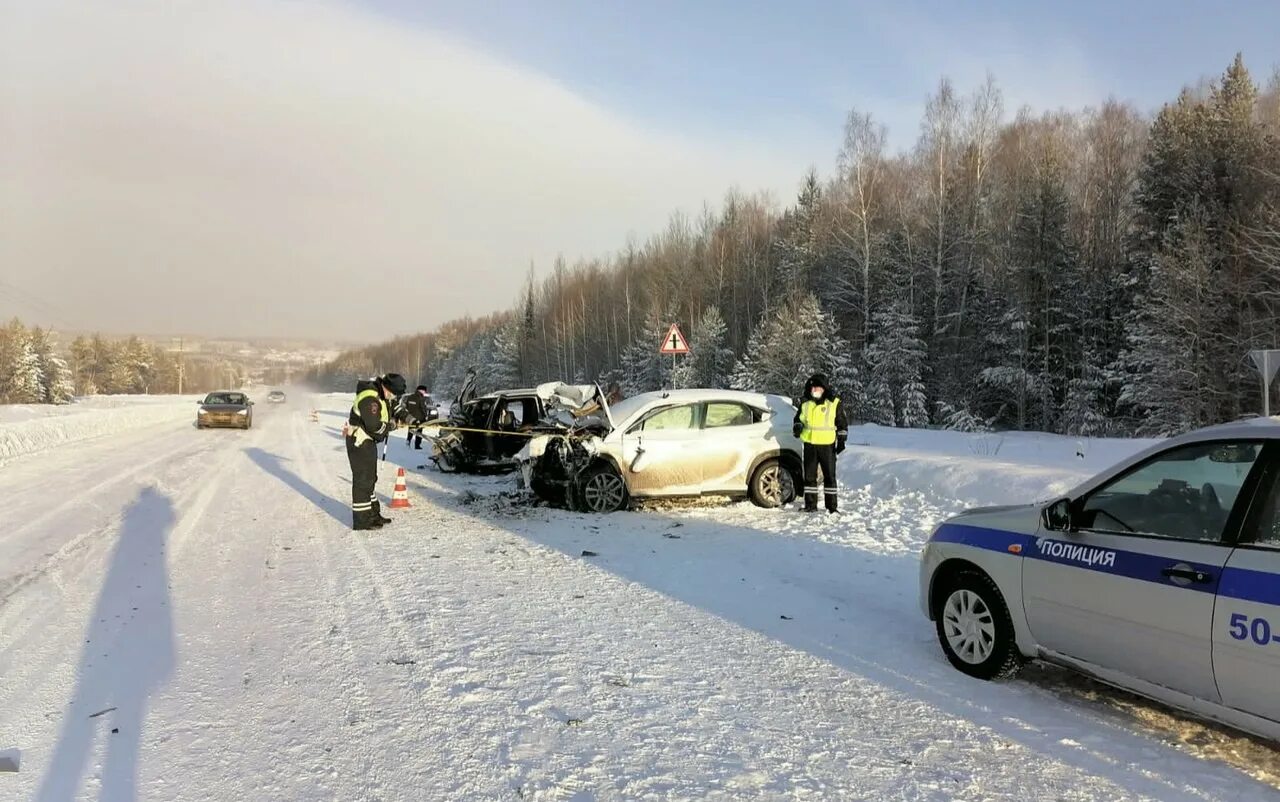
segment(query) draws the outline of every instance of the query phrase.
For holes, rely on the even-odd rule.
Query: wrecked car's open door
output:
[[[453,408],[457,410],[461,410],[465,404],[475,398],[478,381],[476,368],[471,368],[467,372],[462,385],[454,401]]]

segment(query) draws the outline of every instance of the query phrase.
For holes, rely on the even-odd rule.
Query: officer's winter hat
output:
[[[379,377],[378,381],[381,385],[397,396],[405,394],[407,387],[407,383],[402,375],[394,373],[389,373]]]
[[[818,387],[822,388],[825,396],[831,396],[833,393],[825,374],[819,373],[814,373],[807,381],[804,388],[804,396],[809,396],[813,388]]]

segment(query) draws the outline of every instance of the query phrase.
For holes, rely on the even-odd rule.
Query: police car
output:
[[[952,666],[979,679],[1011,677],[1028,658],[1053,662],[1182,709],[1271,739],[1280,740],[1280,547],[1280,418],[1262,418],[1203,429],[1163,442],[1079,486],[1066,497],[1035,505],[969,510],[939,525],[923,550],[920,583],[921,603]]]

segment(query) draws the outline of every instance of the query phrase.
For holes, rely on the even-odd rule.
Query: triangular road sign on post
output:
[[[1248,353],[1258,369],[1262,382],[1262,404],[1264,416],[1270,416],[1270,386],[1280,368],[1280,350],[1253,350]]]
[[[675,355],[690,354],[690,349],[687,342],[678,325],[673,322],[660,348],[659,353],[665,355]]]

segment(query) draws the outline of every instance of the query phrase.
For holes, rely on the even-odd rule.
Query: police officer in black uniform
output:
[[[424,402],[429,397],[429,389],[423,385],[418,385],[415,391],[417,398],[407,397],[401,401],[407,406],[411,404],[416,405],[416,410],[407,410],[408,413],[421,410],[421,423],[426,421]],[[408,430],[406,445],[412,444],[415,450],[422,450],[422,429],[412,425]]]
[[[357,382],[356,395],[346,429],[346,448],[352,473],[352,489],[353,531],[376,529],[391,521],[381,515],[380,504],[375,491],[377,476],[377,443],[384,441],[395,426],[390,414],[391,406],[395,399],[405,393],[407,385],[402,375],[392,373],[369,380]]]

